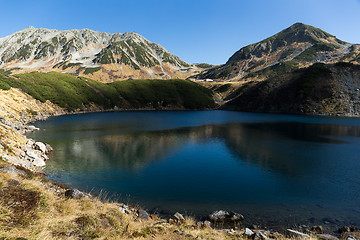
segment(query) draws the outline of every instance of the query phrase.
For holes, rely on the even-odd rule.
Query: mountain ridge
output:
[[[22,73],[31,70],[35,70],[43,72],[54,71],[70,73],[77,75],[84,76],[91,74],[92,78],[105,82],[110,82],[118,80],[133,78],[160,78],[164,79],[173,78],[184,78],[191,74],[198,68],[187,63],[167,50],[159,44],[151,42],[136,32],[112,33],[114,34],[85,29],[61,30],[29,27],[0,39],[0,67],[6,70],[12,70],[17,73]]]
[[[349,55],[359,54],[360,50],[358,45],[345,42],[326,32],[318,28],[301,23],[296,23],[274,35],[254,44],[247,45],[234,53],[225,64],[210,69],[193,77],[199,79],[236,80],[241,80],[249,75],[252,77],[259,77],[250,75],[258,71],[283,63],[288,65],[290,71],[302,67],[306,67],[316,62],[331,63],[344,60],[349,61],[360,62]]]

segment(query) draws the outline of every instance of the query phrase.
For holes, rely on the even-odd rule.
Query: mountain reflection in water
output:
[[[30,134],[31,138],[49,143],[54,149],[45,171],[50,179],[65,184],[85,190],[99,191],[103,190],[111,195],[118,194],[121,200],[139,204],[147,209],[163,213],[172,213],[179,211],[196,216],[204,216],[212,211],[221,209],[237,211],[245,215],[245,222],[252,224],[257,223],[269,226],[300,224],[323,224],[323,219],[336,219],[333,228],[343,225],[359,225],[360,178],[358,172],[360,165],[358,151],[360,144],[360,119],[337,119],[215,111],[195,112],[140,112],[106,113],[59,117],[35,124],[43,130]]]
[[[306,124],[294,122],[281,122],[279,123],[238,123],[218,125],[208,125],[197,127],[189,127],[167,130],[137,132],[132,134],[100,136],[96,138],[86,138],[80,141],[56,143],[56,161],[51,163],[53,168],[60,167],[67,171],[91,172],[100,169],[125,169],[135,171],[144,168],[150,163],[163,160],[167,156],[175,152],[186,143],[191,142],[198,143],[216,139],[224,142],[231,153],[235,156],[238,161],[247,162],[262,168],[277,172],[281,174],[302,175],[306,170],[319,167],[315,158],[303,158],[301,152],[305,152],[314,144],[326,143],[331,144],[346,144],[340,137],[360,137],[360,129],[349,126],[328,125]],[[285,148],[272,142],[283,142],[292,146]],[[310,143],[301,146],[297,142]],[[293,152],[294,147],[298,152]]]

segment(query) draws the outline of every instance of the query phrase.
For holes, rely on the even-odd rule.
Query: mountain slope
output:
[[[227,80],[229,79],[238,80],[245,77],[254,77],[263,79],[273,73],[277,74],[302,67],[310,65],[317,62],[332,63],[340,61],[347,61],[360,62],[360,53],[359,46],[347,43],[340,40],[334,36],[320,29],[300,23],[297,23],[277,34],[262,41],[242,48],[229,58],[225,64],[208,70],[194,77],[202,79],[206,78]],[[267,70],[261,71],[270,67],[272,67],[271,71]],[[267,71],[267,74],[263,74]]]
[[[253,81],[246,84],[239,88],[237,92],[232,95],[233,99],[226,103],[223,107],[224,109],[254,112],[268,112],[287,113],[304,114],[327,115],[360,116],[360,65],[348,63],[340,62],[335,64],[329,64],[317,63],[307,68],[293,71],[272,77],[260,82]]]
[[[214,107],[211,91],[197,84],[187,80],[172,79],[170,80],[132,80],[120,81],[109,83],[102,83],[86,78],[73,76],[68,74],[58,73],[39,73],[35,72],[23,74],[18,74],[10,76],[0,71],[0,89],[7,90],[11,88],[16,88],[20,89],[34,98],[43,102],[49,101],[54,104],[69,111],[84,111],[122,109],[204,109]]]
[[[137,78],[162,78],[166,79],[180,77],[184,78],[193,72],[197,68],[183,61],[160,45],[149,41],[137,33],[117,33],[113,34],[94,31],[88,29],[64,31],[30,27],[1,39],[0,40],[0,67],[6,70],[10,70],[17,73],[27,72],[36,70],[44,72],[55,71],[70,73],[82,76],[90,75],[94,79],[105,82],[109,82],[122,79]]]

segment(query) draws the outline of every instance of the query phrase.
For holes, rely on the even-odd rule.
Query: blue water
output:
[[[360,119],[309,117],[285,115],[258,114],[224,111],[176,111],[162,112],[127,112],[99,113],[56,117],[36,124],[41,130],[28,135],[36,140],[46,142],[53,146],[54,150],[45,170],[51,180],[95,193],[105,192],[109,197],[134,204],[139,204],[149,211],[167,215],[178,211],[198,217],[205,216],[212,211],[221,209],[237,211],[245,215],[245,224],[256,224],[271,227],[306,224],[310,225],[324,224],[329,228],[352,224],[360,226],[360,214]]]

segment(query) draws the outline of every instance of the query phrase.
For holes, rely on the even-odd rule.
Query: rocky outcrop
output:
[[[0,157],[4,160],[15,165],[18,165],[29,169],[33,169],[37,167],[43,167],[48,159],[46,154],[52,150],[50,146],[40,142],[36,142],[31,139],[26,138],[24,135],[26,132],[39,130],[34,126],[28,124],[35,121],[44,120],[51,116],[65,114],[66,112],[56,105],[49,102],[41,102],[33,98],[20,90],[11,88],[10,90],[0,90]]]
[[[244,220],[244,216],[238,213],[234,212],[230,212],[222,210],[218,210],[220,211],[215,211],[208,216],[208,219],[213,222],[217,223],[221,222],[226,223],[235,223]]]
[[[80,190],[73,188],[74,189],[69,189],[65,191],[65,197],[76,199],[81,199],[86,198],[84,199],[91,198],[91,195],[88,194],[80,191]]]

